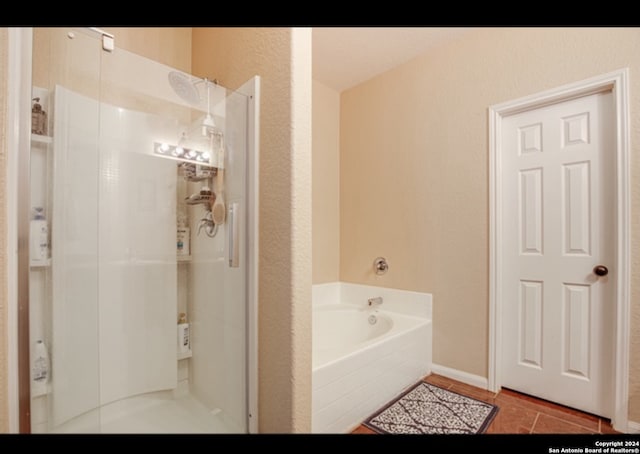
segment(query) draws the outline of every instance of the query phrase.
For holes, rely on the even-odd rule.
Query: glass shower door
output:
[[[49,74],[68,71],[69,58],[89,58],[81,52],[79,43],[86,42],[94,62],[94,73],[83,70],[75,85],[59,77],[49,76],[48,87],[52,94],[52,144],[51,223],[50,312],[38,316],[44,325],[50,324],[48,343],[51,365],[50,390],[39,412],[32,394],[32,421],[39,431],[120,433],[125,432],[247,432],[247,331],[246,170],[248,97],[218,85],[116,47],[112,52],[103,51],[100,37],[81,30],[54,29],[34,41],[34,50],[48,39],[65,50],[68,60],[50,58]],[[33,293],[31,307],[41,299]],[[34,51],[34,76],[37,63]]]
[[[94,37],[68,29],[34,29],[33,44],[33,97],[46,114],[46,127],[37,132],[33,129],[38,119],[32,118],[30,199],[32,211],[42,207],[47,231],[40,256],[30,251],[29,301],[30,349],[31,427],[33,432],[46,432],[74,418],[75,430],[93,432],[100,431],[100,414],[92,410],[98,407],[100,398],[98,324],[98,190],[97,177],[99,144],[100,44]],[[70,88],[79,98],[73,105],[66,98]],[[35,239],[32,227],[30,243]]]

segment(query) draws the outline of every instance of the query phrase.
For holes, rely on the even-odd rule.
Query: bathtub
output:
[[[431,295],[392,289],[343,283],[331,283],[313,287],[313,351],[312,432],[317,433],[335,433],[348,432],[358,425],[368,416],[431,371]],[[368,307],[367,299],[378,296],[383,297],[383,304],[375,308]]]

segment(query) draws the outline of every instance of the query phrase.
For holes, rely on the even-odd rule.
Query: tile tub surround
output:
[[[377,287],[357,285],[339,282],[313,286],[313,309],[335,305],[368,310],[367,299],[381,296],[384,302],[377,310],[395,320],[398,325],[407,326],[407,329],[392,331],[373,341],[362,342],[362,346],[343,356],[318,364],[313,368],[312,431],[316,433],[333,433],[348,432],[354,428],[367,416],[430,372],[431,364],[431,295]]]
[[[334,304],[338,303],[366,307],[368,299],[374,297],[383,297],[383,303],[379,309],[402,314],[432,319],[432,294],[395,289],[339,282],[312,285],[312,305]]]

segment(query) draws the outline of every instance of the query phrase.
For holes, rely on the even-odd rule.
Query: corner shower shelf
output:
[[[38,268],[47,267],[51,266],[51,259],[47,259],[45,260],[31,260],[30,263],[30,267],[33,268]]]
[[[33,398],[43,396],[50,394],[51,394],[52,390],[52,384],[49,382],[44,385],[38,384],[34,386],[32,382],[31,394],[30,397]]]
[[[47,144],[52,144],[54,139],[50,136],[41,135],[37,134],[31,134],[31,139],[33,142]]]
[[[178,355],[177,359],[180,360],[190,358],[192,357],[192,352],[190,349],[188,352],[180,353],[178,353]]]

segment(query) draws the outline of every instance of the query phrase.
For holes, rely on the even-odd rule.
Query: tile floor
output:
[[[608,420],[570,408],[505,389],[495,393],[472,386],[436,374],[432,374],[424,378],[425,382],[498,406],[500,410],[485,433],[492,434],[587,434],[591,433],[616,434]],[[375,432],[360,424],[352,433],[357,434],[374,434]]]

